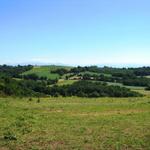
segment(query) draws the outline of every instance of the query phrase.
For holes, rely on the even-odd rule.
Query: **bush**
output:
[[[4,132],[3,136],[5,140],[17,140],[16,136],[12,131],[6,130],[8,131]]]

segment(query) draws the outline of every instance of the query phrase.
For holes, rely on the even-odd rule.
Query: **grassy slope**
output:
[[[30,74],[34,73],[41,77],[42,76],[44,76],[50,79],[54,79],[59,78],[59,75],[58,74],[50,73],[50,71],[55,70],[59,68],[64,68],[68,69],[71,67],[59,66],[39,66],[35,67],[31,70],[28,71],[22,74],[25,74],[23,75]]]
[[[148,150],[150,146],[150,102],[149,98],[103,98],[95,99],[79,98],[73,97],[75,98],[57,98],[41,99],[41,103],[36,103],[36,99],[33,99],[33,101],[29,101],[26,99],[0,98],[0,145],[1,149],[21,149],[25,150],[36,149],[46,150],[50,149],[54,150],[56,149],[67,150],[74,149],[89,150],[133,150]],[[8,134],[9,132],[9,136],[14,136],[18,137],[16,141],[4,140],[3,137]]]
[[[61,86],[64,85],[69,85],[74,83],[78,81],[79,80],[64,80],[62,79],[58,81],[57,85]]]
[[[132,90],[144,90],[145,88],[146,87],[134,86],[128,86],[124,85],[121,83],[107,82],[109,86],[110,85],[119,86],[128,88]]]
[[[58,74],[50,73],[50,71],[55,70],[59,68],[71,69],[70,68],[72,67],[60,66],[38,66],[36,67],[35,67],[31,70],[24,73],[23,73],[24,75],[29,74],[35,73],[36,74],[40,76],[45,76],[50,79],[55,79],[60,77]],[[75,82],[75,80],[62,80],[62,81],[58,83],[58,85],[62,85],[71,84]],[[146,87],[141,87],[129,86],[125,86],[125,87],[135,90],[142,90]],[[122,84],[118,83],[116,83],[108,82],[109,85],[114,85],[123,86]],[[98,73],[88,72],[82,72],[81,74],[89,73],[90,74],[96,74]],[[61,76],[63,77],[61,78],[65,79],[65,76],[67,75]],[[110,76],[112,75],[106,74],[103,75]],[[70,74],[66,74],[68,75]]]
[[[55,70],[59,68],[64,68],[69,69],[72,67],[58,66],[43,66],[39,67],[40,66],[36,67],[35,67],[31,70],[24,73],[22,74],[29,74],[34,73],[40,76],[45,76],[50,79],[55,79],[60,77],[58,74],[56,74],[50,73],[51,70]],[[73,83],[78,81],[76,80],[65,80],[65,75],[61,77],[63,78],[64,79],[58,80],[60,81],[56,84],[59,85],[61,86],[62,85],[73,84]],[[149,93],[150,92],[147,92],[143,89],[146,87],[142,87],[128,86],[124,86],[125,87],[130,88],[132,90],[142,93],[142,94],[146,92],[147,96]],[[123,86],[123,85],[120,83],[116,83],[108,82],[109,85],[112,85]],[[94,74],[91,72],[85,72],[83,73],[83,72],[80,74],[88,73]],[[108,76],[110,75],[106,74],[104,74]]]
[[[69,69],[72,67],[64,66],[55,66],[51,65],[53,66],[36,66],[31,70],[30,70],[22,74],[25,75],[34,73],[41,77],[41,76],[45,76],[49,78],[50,79],[55,79],[60,77],[58,74],[50,73],[51,70],[55,70],[61,68]],[[85,73],[92,74],[96,74],[96,75],[99,73],[89,72],[81,72],[81,74],[87,74]],[[65,79],[65,76],[70,74],[67,74],[61,77]],[[103,75],[110,76],[112,75],[106,74]]]

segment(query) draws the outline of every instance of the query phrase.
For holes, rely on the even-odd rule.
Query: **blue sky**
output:
[[[123,65],[128,64],[150,65],[150,1],[148,0],[0,0],[0,64],[6,63],[10,63],[12,64],[28,62],[33,63],[56,63],[85,65],[94,64],[119,64]]]

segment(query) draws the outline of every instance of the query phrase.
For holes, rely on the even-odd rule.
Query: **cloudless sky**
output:
[[[86,65],[89,64],[135,64],[150,65],[150,0],[0,0],[0,64],[7,63],[21,63],[25,62],[44,63],[57,63]]]

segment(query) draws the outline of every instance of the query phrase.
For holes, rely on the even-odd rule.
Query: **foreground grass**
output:
[[[61,150],[65,149],[70,150],[70,149],[83,150],[148,150],[150,147],[150,100],[148,97],[140,98],[101,98],[97,99],[79,98],[74,97],[70,98],[47,98],[41,99],[38,104],[37,99],[33,99],[30,102],[28,99],[10,98],[0,98],[0,149],[5,150],[9,149],[12,150],[52,150]]]

